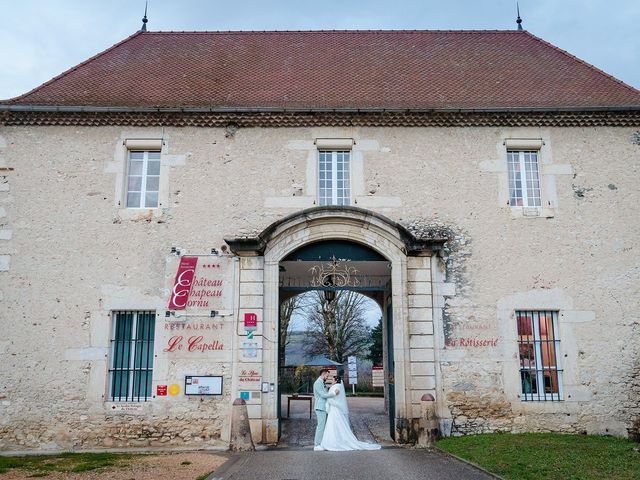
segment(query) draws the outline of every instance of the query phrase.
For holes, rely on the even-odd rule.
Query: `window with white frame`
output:
[[[350,176],[350,160],[351,152],[344,150],[319,150],[319,206],[332,205],[350,205],[351,201]]]
[[[127,175],[126,208],[158,208],[158,203],[159,184],[160,174],[160,151],[145,151],[128,150]]]
[[[509,202],[510,206],[515,207],[541,207],[542,203],[541,198],[539,166],[538,163],[538,151],[530,150],[509,150],[507,153],[508,158],[509,190],[510,197]]]
[[[558,311],[516,311],[517,329],[521,385],[521,399],[525,401],[557,401],[562,400],[562,370],[560,365],[558,325]]]
[[[152,379],[154,351],[155,311],[119,311],[112,314],[113,327],[112,332],[109,377],[109,401],[143,402],[152,398]]]

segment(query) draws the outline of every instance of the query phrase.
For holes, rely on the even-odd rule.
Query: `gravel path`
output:
[[[214,471],[229,459],[229,455],[217,453],[199,452],[192,452],[188,453],[152,454],[135,456],[126,461],[126,466],[118,467],[109,467],[102,469],[77,473],[53,472],[42,478],[49,480],[147,480],[169,479],[195,480]],[[0,480],[24,480],[33,478],[33,472],[18,470],[12,470],[0,475]]]

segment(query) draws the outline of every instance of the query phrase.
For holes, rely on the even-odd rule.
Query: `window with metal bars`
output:
[[[112,314],[113,325],[111,343],[111,360],[109,372],[110,376],[110,392],[109,397],[111,401],[126,401],[130,402],[147,401],[152,397],[152,379],[154,351],[155,311],[119,311]]]
[[[541,207],[541,199],[540,180],[538,162],[538,151],[508,151],[508,169],[510,198],[509,203],[512,207]]]
[[[350,205],[350,151],[325,151],[321,150],[319,153],[319,205]]]
[[[558,311],[516,311],[521,384],[521,399],[525,401],[557,401],[562,400],[562,371],[560,363],[557,319]]]

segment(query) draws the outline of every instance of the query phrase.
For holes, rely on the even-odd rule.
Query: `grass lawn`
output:
[[[31,456],[9,457],[4,457],[0,456],[0,474],[7,472],[10,469],[19,469],[25,471],[30,477],[43,477],[52,472],[83,472],[116,465],[120,466],[124,466],[133,455],[127,454],[99,453],[66,453],[58,455],[43,456],[37,455]]]
[[[605,436],[569,435],[549,433],[505,434],[487,434],[458,437],[450,437],[437,442],[437,446],[443,450],[477,464],[489,471],[507,479],[528,480],[554,479],[571,480],[609,479],[624,480],[640,480],[640,444],[623,439]]]

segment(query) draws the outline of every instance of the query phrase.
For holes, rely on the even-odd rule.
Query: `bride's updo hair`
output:
[[[334,376],[335,383],[340,384],[342,384],[342,377],[340,376]]]

